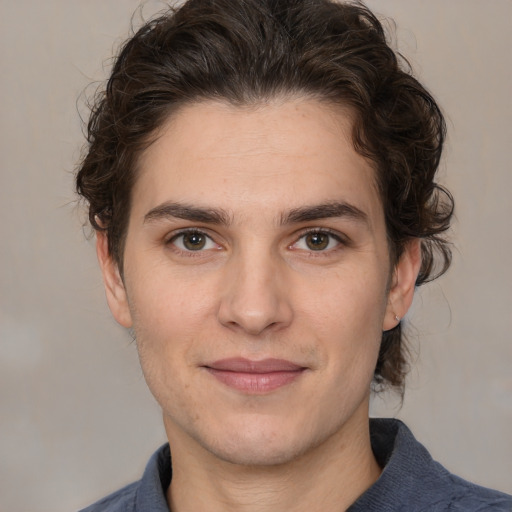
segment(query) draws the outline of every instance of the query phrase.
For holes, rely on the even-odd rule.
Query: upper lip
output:
[[[221,371],[228,371],[242,373],[261,373],[286,372],[303,370],[305,367],[287,360],[271,358],[260,360],[251,360],[243,358],[228,358],[209,363],[203,366],[211,369]]]

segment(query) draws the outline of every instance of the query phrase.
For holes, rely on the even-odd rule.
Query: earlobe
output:
[[[388,296],[388,301],[383,326],[384,331],[394,328],[405,315],[411,306],[414,294],[416,280],[421,266],[421,243],[420,239],[413,239],[407,243],[401,256],[394,270],[391,285]]]
[[[108,237],[105,232],[97,231],[96,236],[96,247],[97,255],[103,278],[107,302],[112,313],[117,322],[121,325],[128,328],[132,326],[132,320],[127,297],[125,286],[121,277],[117,263],[113,260],[108,248]]]

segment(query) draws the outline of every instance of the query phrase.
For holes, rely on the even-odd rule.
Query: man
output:
[[[189,0],[180,8],[144,25],[126,44],[117,59],[104,95],[97,102],[89,123],[89,148],[77,176],[77,189],[89,204],[89,218],[97,233],[97,250],[110,308],[118,323],[134,330],[144,376],[162,410],[169,443],[154,454],[142,479],[86,509],[112,511],[225,511],[512,510],[512,497],[465,482],[436,464],[400,421],[368,419],[371,386],[403,388],[406,364],[400,322],[410,306],[415,287],[447,270],[451,256],[444,238],[453,211],[452,197],[434,181],[445,136],[445,122],[433,98],[399,63],[387,44],[379,21],[362,5],[316,0]]]

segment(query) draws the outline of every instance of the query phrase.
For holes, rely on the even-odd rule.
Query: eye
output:
[[[194,231],[184,231],[172,237],[169,242],[182,251],[187,252],[200,251],[214,249],[218,247],[208,235],[200,231],[192,230]]]
[[[299,238],[299,240],[292,245],[292,248],[309,251],[320,252],[330,250],[336,248],[341,242],[341,237],[327,231],[315,230],[306,233]]]

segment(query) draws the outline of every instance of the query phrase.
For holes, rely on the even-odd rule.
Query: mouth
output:
[[[265,394],[290,384],[301,376],[307,368],[296,364],[286,360],[276,359],[267,359],[256,361],[240,358],[231,358],[213,362],[203,366],[212,376],[225,385],[229,387],[247,394]]]

